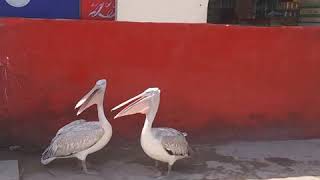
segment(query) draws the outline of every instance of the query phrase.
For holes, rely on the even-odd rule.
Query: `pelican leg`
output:
[[[86,164],[86,160],[82,160],[81,163],[82,161],[82,167],[85,174],[92,175],[98,175],[98,172],[90,171],[88,171]]]
[[[168,177],[171,171],[172,167],[172,165],[170,164],[168,164],[168,170],[167,175]]]
[[[155,162],[155,167],[159,168],[157,167],[159,167],[159,163],[156,159]]]
[[[88,171],[86,164],[86,160],[83,160],[81,161],[83,170],[87,175]]]

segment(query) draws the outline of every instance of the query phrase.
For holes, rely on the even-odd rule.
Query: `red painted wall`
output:
[[[162,90],[160,107],[155,125],[175,127],[187,131],[192,138],[227,139],[262,139],[303,138],[320,137],[320,28],[294,27],[254,27],[179,24],[125,23],[94,21],[69,21],[10,19],[0,19],[0,121],[2,142],[33,144],[47,142],[58,128],[76,118],[73,108],[76,103],[94,84],[97,79],[106,78],[109,82],[105,103],[106,113],[114,128],[114,137],[138,137],[142,127],[144,117],[139,115],[113,120],[114,113],[108,112],[112,107],[150,87],[157,86]],[[97,119],[95,108],[92,108],[80,116],[92,120]]]

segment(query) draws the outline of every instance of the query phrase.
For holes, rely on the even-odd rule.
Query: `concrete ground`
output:
[[[19,174],[18,161],[16,160],[7,160],[5,161],[0,161],[0,180],[19,180]]]
[[[263,180],[272,179],[282,179],[291,180],[295,179],[304,180],[320,180],[320,140],[316,140],[249,142],[236,142],[225,144],[211,144],[191,145],[195,151],[192,158],[178,161],[174,166],[172,172],[169,177],[163,176],[166,172],[167,168],[166,164],[160,164],[160,168],[156,168],[153,161],[144,154],[138,143],[118,146],[111,144],[106,148],[92,155],[88,156],[88,168],[99,173],[98,175],[86,175],[82,173],[78,161],[74,159],[67,159],[57,160],[46,166],[40,165],[40,156],[41,152],[25,152],[17,150],[0,149],[0,160],[19,160],[19,165],[21,180],[89,180],[140,180],[161,179],[184,180],[250,180],[259,179]]]

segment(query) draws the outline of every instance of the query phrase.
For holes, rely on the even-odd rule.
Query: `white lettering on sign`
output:
[[[17,8],[19,7],[23,7],[27,5],[28,3],[29,5],[30,0],[6,0],[6,2],[10,5],[14,7],[18,7]]]
[[[94,10],[89,13],[89,16],[94,17],[99,17],[103,18],[110,19],[115,17],[115,7],[113,3],[111,2],[103,2],[96,4],[92,4],[91,6],[95,7]],[[107,9],[107,11],[103,13],[103,9]]]

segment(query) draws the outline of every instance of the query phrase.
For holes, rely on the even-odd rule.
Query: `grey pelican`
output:
[[[160,88],[149,88],[142,93],[128,100],[113,108],[112,111],[117,109],[128,104],[128,106],[118,113],[115,117],[116,118],[123,116],[130,115],[138,113],[145,114],[146,116],[140,139],[141,146],[145,153],[151,158],[156,160],[156,166],[158,161],[168,163],[168,170],[167,175],[169,175],[172,166],[177,160],[191,156],[190,155],[190,149],[187,141],[185,137],[187,134],[171,128],[151,128],[156,115],[158,108],[160,100]]]
[[[45,165],[56,159],[61,158],[75,158],[79,159],[82,163],[82,167],[84,172],[88,174],[96,174],[88,171],[86,164],[86,156],[103,148],[109,141],[112,135],[112,129],[111,125],[105,116],[104,111],[103,104],[104,96],[107,84],[107,80],[103,79],[97,81],[95,85],[89,93],[88,93],[76,104],[75,109],[79,108],[77,115],[81,113],[86,109],[95,104],[97,105],[97,108],[99,121],[94,121],[88,122],[84,120],[77,120],[70,123],[59,129],[55,136],[52,140],[50,144],[47,148],[43,153],[41,159],[41,163]]]

